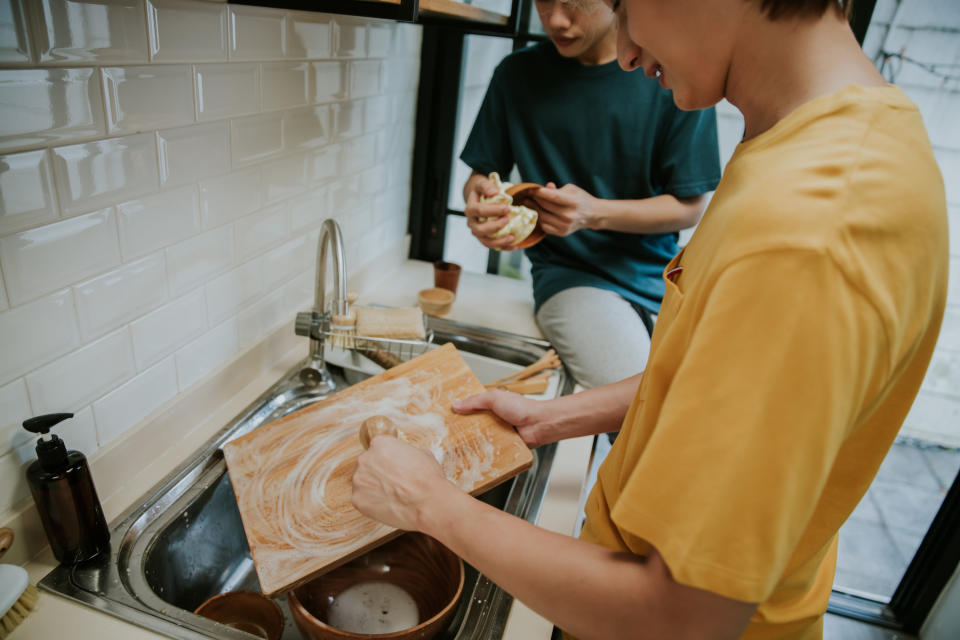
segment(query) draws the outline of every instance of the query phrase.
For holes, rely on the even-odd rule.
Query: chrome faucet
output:
[[[329,329],[331,315],[347,315],[347,298],[346,275],[342,234],[335,220],[328,219],[323,222],[318,241],[314,306],[311,311],[299,312],[296,317],[295,328],[296,334],[310,337],[310,351],[308,361],[300,373],[300,379],[305,385],[332,392],[335,386],[324,362],[324,336]],[[326,276],[328,249],[332,249],[334,293],[332,299],[332,313],[326,309]]]

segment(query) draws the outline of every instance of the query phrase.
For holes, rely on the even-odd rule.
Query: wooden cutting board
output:
[[[403,533],[361,515],[351,504],[352,476],[358,456],[364,451],[357,435],[362,421],[373,415],[385,415],[395,423],[404,439],[429,452],[440,462],[446,477],[470,494],[482,493],[532,466],[532,454],[511,426],[488,412],[466,415],[452,413],[451,402],[485,390],[452,344],[447,344],[264,426],[222,447],[263,594],[272,596],[291,589]]]

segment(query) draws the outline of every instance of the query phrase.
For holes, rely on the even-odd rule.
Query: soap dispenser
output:
[[[40,436],[36,446],[37,460],[29,465],[26,476],[45,531],[56,559],[63,564],[73,564],[90,559],[109,549],[109,530],[92,479],[86,457],[78,451],[66,449],[64,442],[57,435],[49,433],[52,427],[63,420],[73,417],[73,413],[57,413],[34,417],[22,422],[25,429]]]

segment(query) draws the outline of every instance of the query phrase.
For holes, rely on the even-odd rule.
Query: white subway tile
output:
[[[43,295],[119,264],[120,258],[115,218],[111,208],[0,238],[0,257],[11,304],[17,305]]]
[[[0,150],[60,142],[81,137],[101,135],[105,134],[105,123],[98,76],[95,69],[46,69],[0,70]]]
[[[24,0],[0,0],[0,63],[25,63],[31,61],[29,38],[29,32],[25,10]]]
[[[340,164],[341,170],[349,174],[355,173],[371,167],[376,161],[376,145],[377,139],[375,135],[369,134],[346,141],[341,144],[342,152]]]
[[[78,60],[102,63],[134,63],[147,61],[146,19],[143,0],[112,0],[108,2],[93,2],[78,0],[42,0],[42,25],[37,40],[41,62]]]
[[[291,232],[296,233],[308,229],[318,228],[321,223],[329,216],[329,188],[325,186],[312,191],[301,198],[296,199],[290,205]]]
[[[249,169],[235,172],[223,176],[205,179],[199,184],[201,220],[204,229],[214,228],[247,215],[260,208],[260,167],[254,167]]]
[[[178,350],[175,356],[178,375],[178,384],[180,391],[184,391],[200,380],[209,373],[224,365],[236,355],[239,347],[237,335],[236,318],[231,318],[207,332]]]
[[[225,274],[209,282],[206,287],[207,311],[210,324],[215,324],[233,315],[242,308],[254,302],[264,290],[264,281],[260,259],[253,259]]]
[[[261,64],[261,102],[263,110],[269,110],[301,106],[307,104],[311,98],[309,87],[309,81],[312,69],[309,62],[277,62]]]
[[[237,253],[244,259],[255,256],[285,240],[288,233],[288,214],[285,205],[269,208],[238,220],[235,227]]]
[[[0,156],[0,235],[28,228],[55,219],[58,215],[49,156],[46,150],[38,150],[23,153]]]
[[[383,64],[378,60],[373,61],[352,61],[350,64],[350,76],[351,80],[350,89],[350,95],[351,99],[355,99],[374,95],[380,92],[382,81],[382,72]]]
[[[64,215],[74,215],[134,198],[156,191],[158,187],[158,174],[155,136],[152,132],[82,144],[53,148],[53,167],[61,208]]]
[[[315,295],[314,286],[314,275],[311,273],[301,273],[288,282],[283,288],[283,308],[295,312],[308,309],[312,307]],[[313,238],[313,244],[316,244],[316,238]]]
[[[163,192],[117,205],[120,242],[122,254],[125,260],[138,257],[188,238],[199,232],[201,228],[197,193],[193,185]]]
[[[312,237],[308,234],[301,234],[295,238],[264,254],[262,261],[262,268],[266,289],[273,289],[289,282],[296,274],[306,271],[314,272],[311,267],[315,260],[316,244],[316,237]]]
[[[336,18],[337,27],[336,52],[337,57],[353,58],[366,56],[367,34],[367,21],[345,16]]]
[[[312,62],[313,72],[313,83],[314,89],[313,102],[321,103],[334,101],[346,98],[348,84],[346,80],[348,68],[346,63],[341,61]]]
[[[316,107],[305,107],[291,110],[283,114],[283,138],[287,149],[305,149],[314,148],[325,144],[329,141],[330,109],[328,105]]]
[[[312,155],[310,161],[308,171],[308,180],[313,183],[330,179],[337,175],[338,163],[341,152],[341,145],[336,144],[324,147]]]
[[[98,440],[101,446],[108,444],[136,425],[175,396],[178,392],[175,359],[171,356],[128,381],[93,404]]]
[[[152,65],[143,66],[103,68],[105,98],[108,133],[133,133],[138,131],[182,125],[193,122],[195,118],[193,76],[191,67],[187,65]]]
[[[205,295],[202,288],[198,288],[186,295],[173,301],[135,321],[131,325],[134,353],[138,369],[142,370],[174,352],[179,347],[202,334],[206,326],[206,310]]]
[[[333,22],[330,16],[311,12],[289,12],[288,17],[287,48],[286,55],[290,58],[328,58],[332,55],[333,32]]]
[[[29,439],[29,434],[21,428],[22,422],[33,416],[24,379],[21,378],[0,387],[0,457]]]
[[[209,64],[195,65],[197,116],[200,121],[212,120],[254,113],[260,111],[260,90],[259,65],[252,63],[232,64]]]
[[[364,130],[368,133],[376,131],[386,126],[389,120],[392,101],[388,96],[371,97],[365,101],[364,108]]]
[[[267,205],[298,194],[304,192],[306,188],[306,166],[307,156],[303,154],[297,154],[262,164],[263,200]]]
[[[0,360],[0,384],[4,384],[44,363],[65,353],[79,344],[79,333],[71,290],[67,289],[36,301],[0,313],[0,352],[3,356]]]
[[[147,12],[151,60],[155,62],[223,61],[227,60],[227,5],[187,0],[147,0]]]
[[[286,14],[277,10],[257,7],[239,6],[230,5],[228,9],[230,13],[229,30],[230,60],[263,60],[284,58],[285,53],[286,27]]]
[[[0,456],[0,510],[5,511],[29,500],[30,494],[25,473],[30,462],[35,456],[32,451],[33,443],[28,441],[15,450]]]
[[[278,113],[269,114],[236,119],[231,122],[231,152],[233,163],[236,166],[258,162],[278,154],[283,148],[282,121],[282,114]]]
[[[85,346],[28,375],[26,379],[34,410],[37,414],[70,411],[84,406],[115,388],[134,375],[135,371],[129,330],[124,328]]]
[[[371,22],[368,27],[368,43],[367,56],[371,58],[385,58],[391,55],[392,50],[392,46],[396,24],[389,22]]]
[[[212,276],[228,268],[233,264],[233,235],[231,227],[226,226],[199,235],[166,249],[166,258],[171,295],[179,295],[206,281]]]
[[[419,59],[421,51],[422,33],[422,26],[418,24],[408,23],[399,23],[395,25],[395,32],[393,44],[393,55],[397,57],[411,57]]]
[[[0,267],[0,311],[5,311],[9,307],[9,303],[7,299],[5,291],[5,287],[3,283],[2,272],[2,267]]]
[[[195,182],[202,179],[227,173],[230,169],[229,146],[229,127],[227,122],[220,122],[158,131],[158,148],[160,160],[160,177],[164,186],[173,186]]]
[[[82,337],[87,340],[113,330],[155,308],[166,300],[166,281],[163,254],[157,253],[104,274],[74,287],[75,298]]]
[[[278,289],[241,312],[237,316],[237,330],[238,344],[241,349],[251,346],[259,342],[272,330],[285,323],[290,323],[292,330],[293,318],[283,307],[283,291]]]
[[[420,63],[419,58],[404,57],[384,60],[383,91],[387,93],[393,93],[415,91],[419,82]],[[462,107],[464,113],[469,113]],[[485,90],[486,83],[482,86]]]
[[[363,132],[363,105],[362,101],[352,101],[332,105],[335,134],[339,139],[353,137]]]

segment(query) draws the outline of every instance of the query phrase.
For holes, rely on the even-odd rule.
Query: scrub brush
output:
[[[26,571],[19,566],[0,564],[0,616],[0,640],[5,639],[20,623],[29,614],[36,604],[39,595],[36,587],[29,584],[28,575]],[[0,528],[0,557],[13,541],[13,531],[7,528]]]

